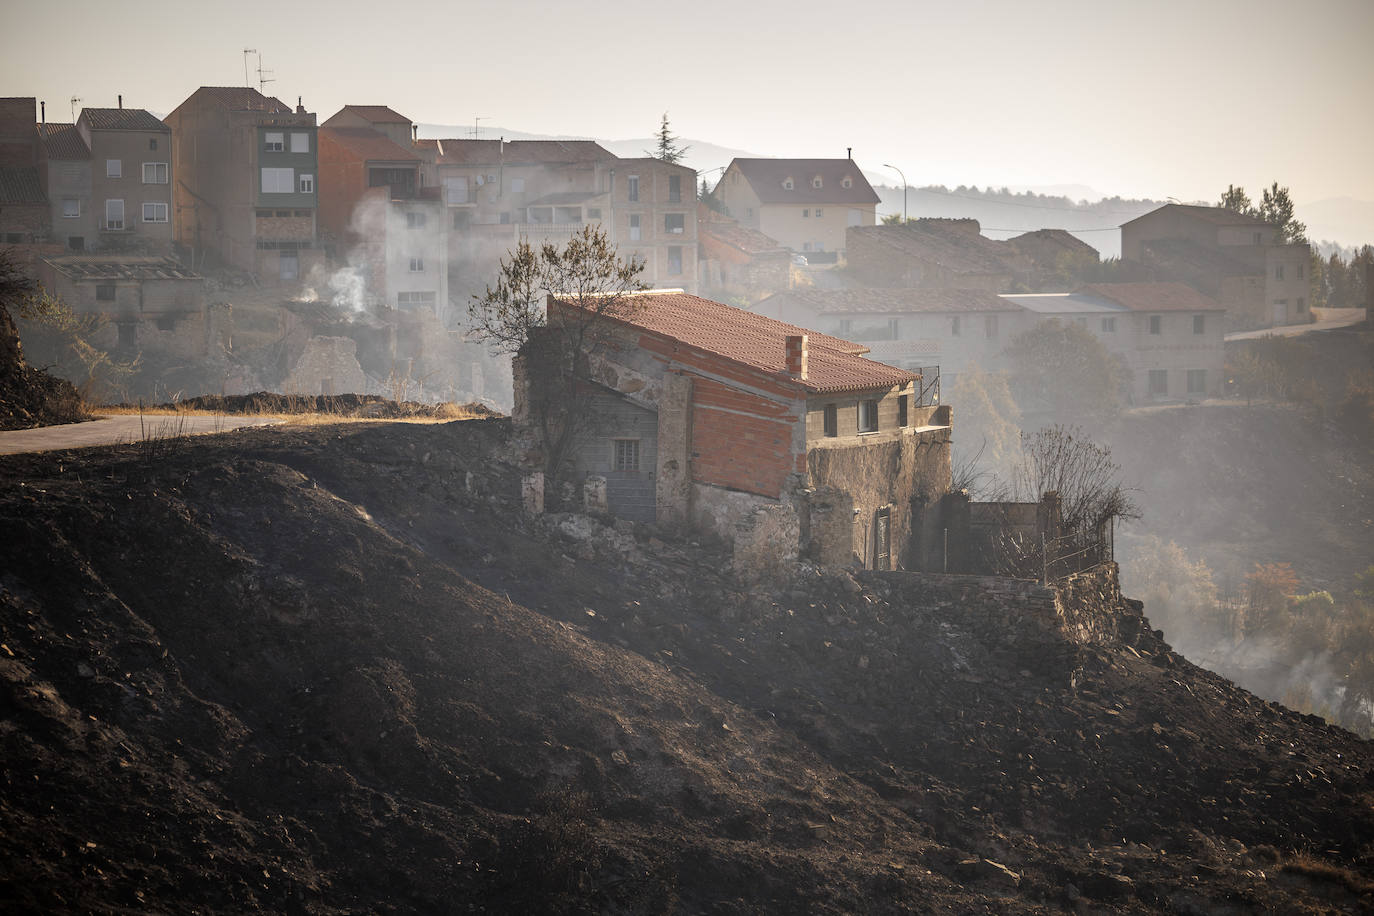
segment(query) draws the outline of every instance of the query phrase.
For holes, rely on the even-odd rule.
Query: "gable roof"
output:
[[[39,142],[45,150],[48,159],[57,160],[90,160],[90,151],[80,133],[74,124],[49,122],[35,125]]]
[[[1099,283],[1082,287],[1078,292],[1101,297],[1113,301],[1130,310],[1151,312],[1158,311],[1220,311],[1224,309],[1216,301],[1185,284],[1176,282],[1139,282],[1135,283]]]
[[[634,308],[612,320],[761,372],[774,375],[804,391],[823,393],[902,386],[918,378],[917,374],[861,357],[868,349],[862,345],[823,334],[677,290],[657,290],[634,294]],[[808,376],[803,380],[785,373],[786,336],[808,335]],[[565,300],[554,300],[563,306],[577,307]]]
[[[421,146],[437,149],[437,164],[470,165],[485,165],[558,164],[612,160],[617,158],[597,142],[589,140],[522,140],[510,141],[451,138],[417,141]]]
[[[999,294],[999,297],[1027,311],[1038,314],[1056,315],[1079,314],[1115,314],[1129,311],[1126,307],[1116,302],[1083,290],[1075,293],[1047,293]]]
[[[407,125],[411,124],[411,120],[395,111],[384,105],[344,105],[340,112],[348,112],[372,123],[402,123]]]
[[[1045,228],[1024,233],[1003,241],[1007,245],[1028,256],[1032,256],[1044,247],[1057,248],[1065,252],[1091,255],[1095,258],[1100,257],[1094,247],[1073,235],[1068,230],[1053,228]]]
[[[360,159],[366,161],[393,161],[418,162],[422,160],[413,151],[399,145],[383,135],[369,128],[334,128],[322,127],[317,131],[321,140],[332,140],[347,149]]]
[[[843,205],[876,204],[881,201],[853,159],[765,159],[735,158],[731,164],[749,184],[762,204],[820,204]],[[822,188],[814,188],[812,180],[817,177],[822,178]],[[783,186],[787,178],[792,178],[793,186],[790,191]],[[845,177],[852,180],[849,188],[842,186]]]
[[[1127,226],[1163,211],[1168,211],[1217,225],[1250,226],[1271,226],[1261,219],[1221,207],[1175,204],[1167,204],[1121,225]]]
[[[997,294],[981,290],[957,289],[878,288],[825,289],[799,289],[778,293],[758,304],[760,308],[771,299],[789,300],[811,307],[821,314],[948,313],[1019,312],[1018,306],[1009,303]]]
[[[37,168],[32,166],[0,166],[0,204],[14,205],[23,204],[47,204],[48,200],[42,188]]]
[[[213,107],[235,111],[261,111],[274,114],[291,114],[295,110],[278,98],[266,96],[256,89],[249,87],[221,87],[201,86],[188,99],[197,99]]]
[[[707,237],[750,255],[768,254],[787,251],[779,242],[759,230],[744,226],[734,220],[700,220],[698,231],[699,238]]]
[[[886,248],[892,257],[927,261],[953,273],[964,274],[1008,274],[1012,272],[1006,257],[1015,254],[1001,243],[981,236],[977,220],[945,220],[921,219],[902,225],[883,225],[848,228],[846,244],[851,248],[855,247],[850,237],[858,237]]]
[[[170,128],[162,121],[144,109],[112,108],[83,108],[80,116],[92,130],[126,130],[170,132]]]

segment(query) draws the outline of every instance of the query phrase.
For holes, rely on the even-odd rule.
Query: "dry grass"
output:
[[[1374,896],[1374,882],[1347,868],[1335,865],[1306,853],[1297,853],[1282,865],[1282,871],[1291,874],[1300,875],[1310,880],[1320,881],[1339,886],[1357,896]]]

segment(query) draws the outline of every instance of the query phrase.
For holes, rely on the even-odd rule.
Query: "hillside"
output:
[[[1058,912],[1067,906],[1128,912],[1359,912],[1374,904],[1374,747],[1342,731],[1262,702],[1172,653],[1110,588],[1088,595],[1112,641],[1088,647],[1030,627],[992,593],[894,575],[809,572],[749,593],[721,573],[725,559],[705,547],[566,516],[526,521],[515,508],[505,420],[426,425],[363,424],[292,427],[86,452],[0,459],[0,539],[8,548],[0,584],[0,755],[0,905],[8,912],[816,912]]]

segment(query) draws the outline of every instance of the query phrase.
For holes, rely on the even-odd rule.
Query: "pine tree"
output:
[[[1264,190],[1257,214],[1260,219],[1274,226],[1278,232],[1276,240],[1280,243],[1306,243],[1306,225],[1295,218],[1294,207],[1287,187],[1281,187],[1275,181],[1271,187]]]
[[[1256,213],[1255,209],[1250,199],[1242,187],[1228,185],[1227,190],[1221,195],[1219,206],[1226,209],[1239,213],[1252,216]]]
[[[665,111],[662,116],[660,128],[655,135],[657,143],[655,152],[649,155],[668,163],[677,164],[685,155],[690,147],[681,145],[680,139],[671,133],[668,115]]]

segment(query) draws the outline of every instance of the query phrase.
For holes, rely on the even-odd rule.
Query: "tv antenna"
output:
[[[243,49],[244,61],[244,80],[245,88],[252,88],[249,79],[248,56],[257,53],[256,49],[250,49],[246,48]]]
[[[474,117],[473,139],[479,139],[479,125],[480,120],[487,120],[491,118],[484,116],[482,117]]]
[[[76,123],[76,118],[75,113],[77,105],[82,102],[81,98],[73,96],[70,100],[72,119],[72,123]]]
[[[257,72],[259,79],[259,91],[263,92],[267,83],[275,81],[275,79],[269,76],[275,71],[267,70],[263,70],[261,56],[259,53]]]

